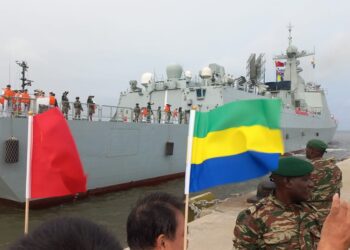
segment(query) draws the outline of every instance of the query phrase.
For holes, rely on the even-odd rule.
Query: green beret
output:
[[[309,162],[305,160],[295,157],[291,156],[293,157],[284,157],[279,159],[278,169],[272,172],[272,173],[277,175],[289,177],[293,177],[304,176],[311,173],[314,169],[313,165]]]
[[[314,139],[310,140],[307,144],[307,147],[317,149],[323,150],[323,151],[327,149],[327,144],[320,140],[316,139]]]

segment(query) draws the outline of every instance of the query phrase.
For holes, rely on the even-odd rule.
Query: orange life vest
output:
[[[9,88],[5,88],[4,93],[4,95],[3,95],[5,99],[9,100],[10,98],[14,96],[14,92]]]
[[[30,95],[27,93],[22,93],[21,102],[25,104],[29,104],[30,102]]]
[[[55,104],[55,97],[54,96],[50,96],[49,99],[49,105],[54,106]]]
[[[147,116],[148,115],[148,111],[147,108],[142,108],[142,114],[143,116]]]

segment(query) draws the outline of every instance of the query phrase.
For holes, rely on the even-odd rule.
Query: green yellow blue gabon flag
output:
[[[208,112],[191,112],[192,126],[190,122],[189,134],[188,157],[186,169],[185,194],[192,192],[196,192],[214,186],[243,181],[265,175],[269,172],[277,169],[279,156],[284,153],[283,138],[280,128],[281,106],[281,100],[277,99],[257,99],[253,100],[235,101],[222,106]]]

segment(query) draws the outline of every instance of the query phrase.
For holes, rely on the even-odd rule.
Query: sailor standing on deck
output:
[[[21,97],[21,103],[22,103],[24,107],[23,106],[23,110],[26,114],[29,110],[30,106],[30,94],[29,96],[28,91],[29,90],[25,89],[24,90]]]
[[[137,123],[139,122],[141,110],[138,103],[136,103],[136,104],[133,111],[134,111],[134,122],[138,122]]]
[[[67,91],[65,91],[62,96],[62,111],[66,119],[68,120],[68,113],[70,109],[70,107],[69,100],[67,96],[69,92]]]
[[[183,119],[183,114],[182,107],[179,107],[178,114],[179,112],[179,124],[181,124]]]
[[[313,139],[308,142],[306,148],[306,157],[310,160],[313,165],[315,170],[311,173],[311,178],[314,183],[314,187],[310,201],[310,204],[317,208],[319,214],[320,220],[323,223],[330,210],[333,196],[336,193],[340,194],[340,190],[342,186],[342,173],[339,167],[335,163],[335,158],[325,159],[322,158],[327,148],[327,144],[322,141],[317,139]]]
[[[93,100],[94,96],[88,96],[87,102],[88,108],[88,120],[91,121],[92,121],[92,116],[95,112],[95,104]]]
[[[58,107],[57,99],[55,97],[55,93],[51,92],[49,94],[49,102],[50,108]]]
[[[161,113],[162,113],[160,105],[159,107],[158,105],[157,114],[158,123],[161,123]]]
[[[164,111],[165,111],[167,119],[167,123],[170,123],[171,113],[171,105],[170,104],[166,104]]]
[[[74,105],[75,113],[75,119],[76,119],[80,120],[81,118],[81,111],[83,111],[83,109],[81,103],[79,99],[81,98],[77,97],[76,96],[76,100],[73,105]]]
[[[270,177],[272,181],[277,185],[274,194],[262,199],[251,207],[239,213],[234,230],[234,239],[233,241],[234,249],[299,249],[303,250],[316,249],[320,236],[321,227],[319,223],[317,211],[314,207],[305,202],[310,198],[313,185],[310,175],[314,168],[310,162],[294,157],[286,157],[280,159],[278,169],[273,172]]]
[[[4,112],[5,116],[10,115],[11,115],[12,109],[12,99],[14,95],[14,93],[11,88],[11,86],[9,83],[4,90],[4,95],[3,93],[4,101]]]
[[[151,106],[152,105],[149,101],[147,104],[147,109],[146,107],[147,111],[147,122],[150,123],[151,121],[151,117],[153,114],[153,112]]]

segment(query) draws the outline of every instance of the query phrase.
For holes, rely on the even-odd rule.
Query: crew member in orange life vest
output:
[[[29,90],[25,89],[21,96],[21,104],[22,102],[24,106],[23,111],[26,112],[29,110],[30,102],[30,94],[29,96],[28,91]]]
[[[58,103],[56,98],[55,97],[55,93],[51,92],[49,94],[49,104],[51,108],[56,107],[58,107]]]
[[[166,104],[164,111],[165,111],[167,118],[167,122],[169,123],[170,122],[171,114],[171,108],[170,110],[171,105],[170,104]]]
[[[14,96],[14,92],[11,89],[11,85],[8,84],[5,89],[4,92],[3,97],[4,95],[5,102],[4,102],[7,109],[10,109],[12,105],[12,97]]]

